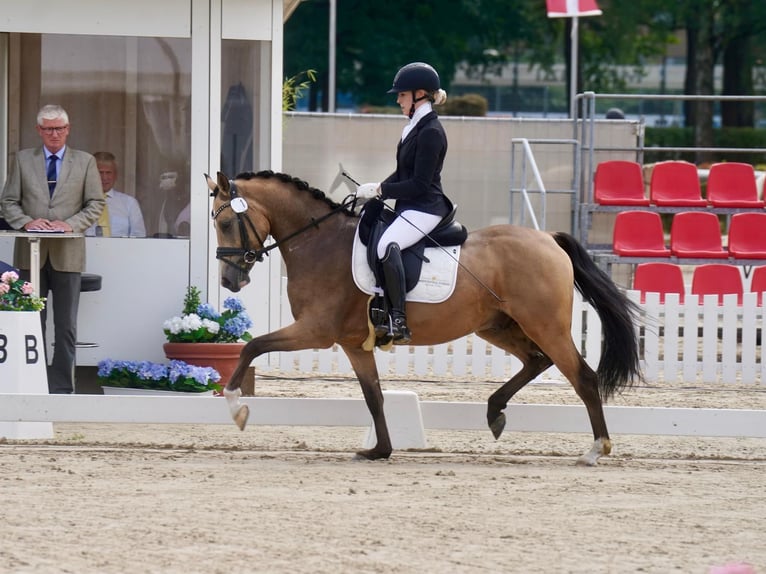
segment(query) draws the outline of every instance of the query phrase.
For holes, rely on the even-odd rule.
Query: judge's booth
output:
[[[122,0],[98,3],[80,0],[53,4],[39,0],[6,3],[0,23],[0,184],[4,184],[13,155],[17,150],[42,145],[35,128],[37,111],[43,104],[58,103],[68,111],[71,127],[67,146],[90,152],[109,151],[117,158],[117,178],[114,188],[137,200],[146,231],[141,237],[87,236],[87,272],[101,276],[101,289],[81,293],[78,327],[78,366],[95,366],[101,358],[164,361],[162,323],[181,312],[187,285],[196,285],[216,307],[231,293],[220,288],[214,231],[210,219],[210,197],[203,175],[221,170],[232,177],[240,171],[281,168],[282,21],[294,2],[278,0]],[[270,316],[269,296],[279,291],[279,256],[274,256],[254,269],[251,284],[238,294],[255,323],[253,334],[269,331],[279,318]],[[12,261],[14,238],[0,235],[0,260]]]

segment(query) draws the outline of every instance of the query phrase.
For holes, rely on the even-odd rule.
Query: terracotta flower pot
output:
[[[220,384],[225,385],[231,377],[238,363],[241,351],[244,346],[243,342],[231,343],[179,343],[167,342],[163,346],[166,357],[171,360],[180,360],[190,364],[198,366],[211,367],[217,370],[221,376]]]

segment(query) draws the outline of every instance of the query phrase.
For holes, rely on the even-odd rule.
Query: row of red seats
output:
[[[692,279],[691,293],[700,296],[700,302],[704,295],[717,294],[719,305],[723,303],[723,294],[737,294],[738,304],[741,305],[744,292],[744,286],[740,266],[728,264],[704,264],[695,266]],[[646,293],[655,292],[660,294],[660,302],[664,303],[666,295],[672,293],[678,294],[680,302],[683,303],[686,290],[681,266],[672,263],[658,262],[648,262],[637,265],[634,276],[633,288],[641,293],[641,302],[644,303]],[[757,266],[752,271],[749,290],[758,294],[758,306],[763,305],[763,293],[766,289],[766,266]]]
[[[733,214],[730,219],[728,230],[728,248],[724,248],[718,215],[710,212],[698,211],[680,212],[673,215],[670,236],[670,248],[666,247],[663,226],[659,212],[638,210],[621,212],[616,215],[613,231],[613,252],[623,257],[664,257],[725,259],[731,257],[738,259],[766,259],[766,212],[744,212]]]
[[[633,206],[648,206],[736,208],[763,208],[766,204],[758,195],[754,168],[750,164],[734,162],[717,163],[711,166],[708,177],[706,198],[702,198],[699,176],[696,165],[683,161],[668,161],[654,164],[649,185],[649,198],[645,194],[644,180],[640,164],[630,161],[614,160],[599,163],[594,178],[594,199],[600,205]]]

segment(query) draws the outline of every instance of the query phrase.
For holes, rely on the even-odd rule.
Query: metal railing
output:
[[[576,166],[581,166],[580,175],[575,186],[578,190],[578,200],[575,208],[580,214],[574,217],[578,223],[579,233],[574,235],[587,247],[590,224],[590,213],[593,203],[593,183],[596,167],[596,152],[622,151],[635,153],[637,163],[644,164],[644,152],[715,153],[746,153],[751,154],[766,153],[766,148],[699,147],[661,146],[645,147],[644,126],[643,121],[637,133],[637,145],[633,147],[599,146],[595,142],[596,105],[598,100],[646,100],[689,101],[709,101],[713,102],[734,101],[766,102],[766,96],[684,95],[654,94],[600,94],[593,92],[585,92],[575,96],[580,108],[582,120],[573,117],[573,138],[579,142],[581,155],[579,161],[575,161]]]
[[[511,152],[510,223],[515,223],[514,195],[520,192],[523,206],[519,219],[521,225],[526,225],[526,215],[528,214],[535,229],[547,230],[547,193],[568,194],[572,197],[572,226],[577,237],[577,199],[578,195],[576,185],[580,178],[579,169],[579,162],[575,160],[579,155],[579,143],[576,139],[532,138],[512,138],[511,143]],[[573,167],[572,187],[568,189],[561,189],[547,190],[543,180],[531,144],[543,144],[572,145],[574,150],[573,155],[575,159]],[[540,217],[537,216],[529,193],[539,193],[539,202]],[[527,170],[529,166],[537,189],[532,190],[527,186],[528,178]],[[522,149],[520,170],[518,170],[516,160],[517,148],[520,144]],[[517,170],[520,172],[517,185]]]

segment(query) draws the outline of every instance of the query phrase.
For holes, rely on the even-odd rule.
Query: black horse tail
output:
[[[624,294],[604,271],[596,265],[582,245],[569,234],[559,232],[551,234],[555,241],[567,254],[572,262],[574,273],[574,285],[586,301],[595,308],[601,320],[603,328],[603,335],[600,361],[596,372],[601,398],[605,401],[615,393],[620,391],[643,379],[640,367],[639,350],[636,323],[641,312],[639,307]]]

